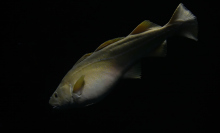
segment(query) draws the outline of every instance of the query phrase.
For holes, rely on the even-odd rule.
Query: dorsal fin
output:
[[[75,65],[79,63],[85,59],[93,53],[88,53],[84,55],[75,63]]]
[[[157,28],[158,28],[162,27],[158,25],[153,23],[148,20],[146,20],[144,21],[137,26],[129,35],[131,35],[141,33],[145,31]]]
[[[100,45],[94,52],[98,51],[111,44],[120,40],[124,38],[125,37],[118,37],[120,38],[115,38],[107,41]],[[88,53],[82,56],[75,64],[75,65],[79,63],[84,60],[93,53],[92,51],[92,53]]]
[[[107,41],[101,44],[95,51],[95,52],[100,50],[109,45],[120,40],[124,38],[125,37],[117,37],[119,38],[115,38]]]

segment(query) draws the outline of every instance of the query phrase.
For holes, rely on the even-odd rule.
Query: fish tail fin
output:
[[[194,40],[197,41],[198,27],[196,16],[194,16],[181,2],[176,9],[169,22],[168,21],[168,25],[171,25],[175,23],[181,23],[184,25],[181,25],[179,32],[178,30],[178,34],[179,34],[186,37]]]

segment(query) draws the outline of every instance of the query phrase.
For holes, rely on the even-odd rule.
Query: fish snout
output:
[[[50,97],[49,102],[50,105],[54,107],[58,106],[57,102],[55,101],[53,97]]]

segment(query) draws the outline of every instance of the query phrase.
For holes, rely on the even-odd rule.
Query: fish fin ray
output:
[[[194,40],[197,41],[198,27],[196,16],[194,16],[181,2],[178,7],[176,9],[170,20],[167,25],[175,23],[182,23],[184,24],[181,28],[178,34],[179,34],[186,37]]]

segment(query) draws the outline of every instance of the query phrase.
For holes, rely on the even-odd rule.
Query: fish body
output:
[[[149,21],[144,21],[139,25],[126,37],[122,37],[113,39],[105,42],[101,45],[92,53],[86,54],[78,60],[70,71],[65,75],[60,84],[50,98],[49,102],[52,106],[57,107],[81,107],[93,104],[101,100],[113,89],[115,84],[122,78],[140,78],[141,71],[140,68],[140,60],[142,57],[153,56],[159,56],[164,57],[166,54],[166,38],[174,34],[178,34],[192,39],[197,40],[197,24],[196,17],[188,10],[181,3],[179,5],[168,23],[162,27],[153,23]]]

